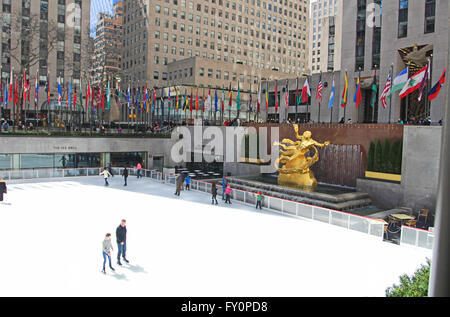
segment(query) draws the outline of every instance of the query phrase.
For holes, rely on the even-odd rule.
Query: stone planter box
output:
[[[397,182],[401,182],[402,178],[402,175],[394,174],[383,173],[366,171],[365,173],[365,177],[367,178],[381,180],[392,181]]]

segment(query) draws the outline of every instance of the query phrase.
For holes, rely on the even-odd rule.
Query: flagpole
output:
[[[392,106],[392,96],[390,97],[389,114],[389,124],[391,124],[391,120]],[[393,79],[394,72],[393,74],[394,65],[392,62],[391,67],[391,88],[392,90],[393,81],[394,77]]]

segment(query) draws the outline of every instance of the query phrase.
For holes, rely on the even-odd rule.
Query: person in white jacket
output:
[[[108,171],[106,167],[105,167],[103,171],[98,175],[101,176],[103,175],[105,182],[105,186],[109,186],[108,179],[111,175],[109,171]]]

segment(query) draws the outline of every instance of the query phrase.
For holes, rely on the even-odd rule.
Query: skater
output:
[[[111,175],[107,169],[106,166],[103,171],[103,172],[100,173],[100,176],[103,175],[105,182],[105,186],[109,186],[108,179],[110,175],[111,177]]]
[[[262,198],[263,200],[262,193],[260,192],[258,192],[256,199],[257,200],[256,209],[258,209],[258,206],[261,211],[262,207]]]
[[[213,205],[215,200],[215,205],[218,205],[218,202],[216,197],[217,195],[217,188],[216,183],[212,183],[212,187],[211,191],[212,195],[212,203]]]
[[[176,190],[175,195],[180,196],[180,192],[183,190],[184,178],[183,174],[181,174],[177,177],[176,182]]]
[[[190,191],[188,190],[190,190],[190,186],[191,178],[188,174],[188,177],[185,178],[186,186],[186,190]]]
[[[227,178],[225,175],[222,179],[222,190],[223,188],[222,196],[222,200],[225,200],[225,194],[226,188],[228,183]]]
[[[112,177],[114,177],[113,171],[112,168],[112,164],[110,163],[108,163],[108,170]]]
[[[124,218],[121,222],[121,224],[117,227],[116,232],[116,236],[118,248],[117,263],[120,267],[122,264],[120,261],[120,257],[122,254],[123,259],[126,263],[130,263],[129,262],[126,258],[126,233],[127,235],[126,221]]]
[[[7,187],[5,182],[1,177],[0,180],[0,202],[3,202],[4,198],[3,196],[7,193]]]
[[[127,180],[129,173],[127,167],[125,167],[122,173],[124,180],[124,186],[127,186]]]
[[[231,204],[231,194],[232,190],[230,184],[228,184],[226,189],[225,190],[226,198],[225,203],[227,203]]]
[[[142,167],[140,163],[138,163],[137,166],[137,177],[138,179],[141,178],[141,173]]]
[[[106,274],[105,268],[106,262],[106,260],[108,257],[110,269],[113,271],[115,271],[116,270],[112,267],[111,258],[111,250],[113,250],[112,244],[111,241],[111,234],[109,233],[107,233],[102,245],[103,249],[103,268],[102,273]]]

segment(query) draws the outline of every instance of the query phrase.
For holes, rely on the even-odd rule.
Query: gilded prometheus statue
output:
[[[280,152],[280,156],[275,163],[275,166],[279,173],[278,183],[281,185],[290,185],[316,187],[318,183],[310,167],[316,163],[319,159],[318,147],[322,148],[330,144],[328,141],[323,144],[319,143],[312,139],[312,133],[308,130],[301,136],[298,131],[299,129],[297,124],[294,124],[294,129],[296,133],[297,141],[295,142],[285,138],[281,143],[277,142],[274,143],[275,146],[280,146],[283,148]],[[316,153],[311,157],[306,156],[312,149]],[[281,167],[280,169],[280,164],[285,164]],[[290,144],[290,146],[284,145],[286,144]]]

